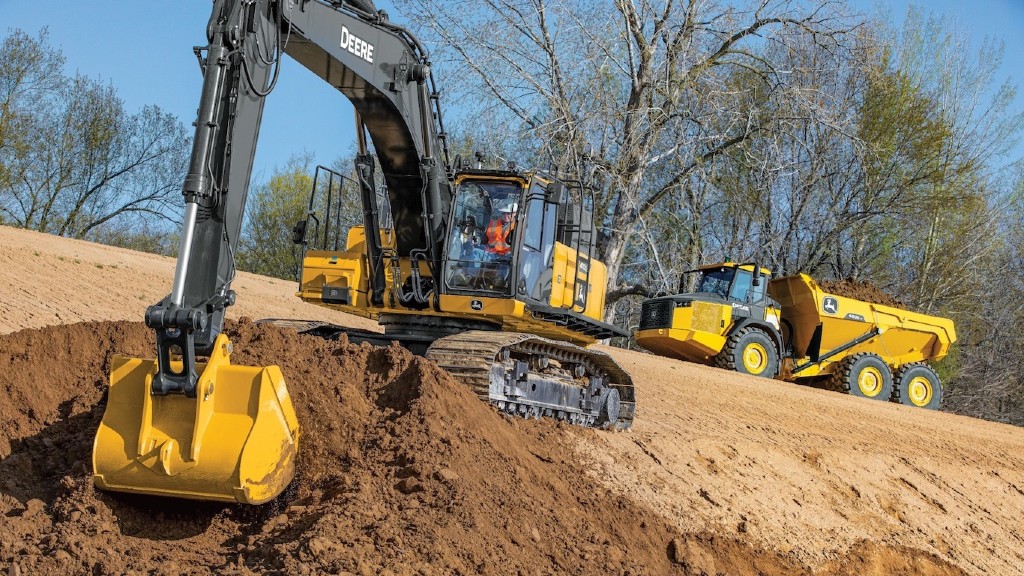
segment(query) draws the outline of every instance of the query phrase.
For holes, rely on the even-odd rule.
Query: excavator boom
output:
[[[235,247],[239,236],[265,98],[276,84],[282,55],[287,53],[341,91],[352,102],[371,135],[391,195],[399,250],[421,250],[437,261],[448,190],[444,166],[434,155],[443,152],[425,85],[430,76],[424,51],[403,28],[388,23],[366,0],[349,5],[311,0],[215,0],[207,28],[207,46],[197,50],[204,77],[189,169],[184,182],[185,217],[171,294],[147,310],[144,321],[157,333],[156,360],[119,359],[112,370],[109,401],[94,443],[93,459],[95,484],[106,489],[200,499],[261,503],[282,492],[294,475],[299,429],[282,374],[277,367],[246,367],[230,365],[230,342],[221,334],[226,307],[234,302]]]

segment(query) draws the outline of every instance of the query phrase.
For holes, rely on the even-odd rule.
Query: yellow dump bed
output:
[[[803,358],[814,354],[812,342],[816,328],[821,323],[821,341],[817,351],[823,356],[877,329],[877,334],[828,359],[829,363],[834,363],[852,354],[864,352],[876,354],[892,367],[914,362],[938,360],[947,354],[956,337],[952,320],[826,293],[812,278],[803,274],[771,280],[768,289],[770,296],[780,303],[784,329],[790,332],[788,338],[795,357]],[[799,376],[811,376],[828,370],[812,370]]]

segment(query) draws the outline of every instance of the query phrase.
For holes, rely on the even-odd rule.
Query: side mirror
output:
[[[548,184],[547,189],[546,201],[555,204],[562,204],[564,200],[565,187],[563,183],[555,181]]]
[[[297,245],[301,244],[305,244],[306,238],[307,220],[299,220],[294,226],[292,232],[292,242]]]

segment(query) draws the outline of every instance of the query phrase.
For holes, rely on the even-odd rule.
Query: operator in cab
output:
[[[513,235],[515,228],[518,203],[513,200],[509,200],[499,205],[485,231],[484,261],[495,263],[493,269],[493,287],[498,288],[506,288],[509,282]]]
[[[518,206],[516,202],[510,201],[500,206],[488,226],[485,232],[486,245],[485,249],[489,256],[491,261],[497,260],[502,257],[508,258],[512,250],[511,243],[512,234],[515,227],[515,217]]]

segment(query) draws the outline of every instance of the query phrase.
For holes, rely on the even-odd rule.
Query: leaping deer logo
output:
[[[823,302],[823,309],[826,313],[833,314],[838,314],[838,302],[836,298],[830,297],[826,297]]]

